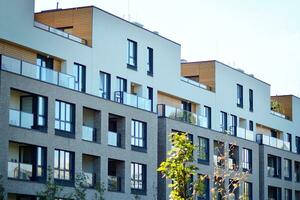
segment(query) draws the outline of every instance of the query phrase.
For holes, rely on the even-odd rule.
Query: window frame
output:
[[[102,98],[106,99],[110,99],[111,97],[111,74],[101,71],[99,73],[99,83],[100,81],[99,88],[99,96]],[[100,87],[103,86],[103,88]]]
[[[241,108],[243,108],[243,86],[239,84],[237,84],[237,106]]]
[[[288,181],[292,181],[292,160],[285,158],[283,160],[283,171],[284,179]],[[287,172],[289,176],[286,176],[286,174]],[[288,164],[286,167],[287,162]],[[286,171],[287,170],[289,171]]]
[[[133,194],[146,194],[147,186],[147,166],[144,164],[139,163],[135,162],[131,162],[131,181],[130,186],[132,195]],[[137,170],[138,175],[136,177],[136,169],[139,169]],[[136,186],[137,184],[137,188]]]
[[[131,149],[137,151],[141,151],[145,152],[147,148],[147,123],[145,122],[133,119],[131,121]],[[140,144],[141,142],[141,146]],[[141,129],[143,130],[140,130]]]
[[[135,70],[137,70],[137,48],[138,50],[137,42],[130,39],[127,39],[127,68]]]
[[[69,182],[73,182],[74,180],[74,155],[72,152],[64,150],[59,149],[55,149],[54,152],[54,170],[53,174],[54,180],[60,184],[65,185]],[[69,179],[66,179],[66,173],[69,173]],[[63,177],[62,179],[60,173],[61,173],[62,171],[64,179]],[[67,167],[67,163],[69,164],[68,169]],[[67,154],[68,156],[68,163],[67,160]],[[62,163],[61,165],[62,160],[63,159],[63,165]],[[59,156],[56,158],[57,154]],[[63,156],[63,158],[60,156],[64,155]]]
[[[252,152],[252,150],[247,148],[243,148],[242,151],[242,165],[243,171],[249,171],[247,172],[252,173],[252,161],[253,163],[252,155],[253,157]]]
[[[245,200],[253,200],[253,184],[250,182],[244,182],[243,187],[243,194],[245,198]],[[248,188],[248,190],[245,189]],[[248,187],[245,186],[247,185]],[[248,194],[245,193],[247,192]]]
[[[249,111],[252,112],[254,111],[254,93],[252,89],[249,89]]]
[[[148,59],[147,64],[148,68],[147,71],[147,75],[152,76],[153,76],[153,51],[154,53],[153,48],[149,47],[147,47],[147,51]]]
[[[198,136],[198,145],[199,143],[198,152],[198,163],[200,163],[204,164],[209,165],[210,157],[210,150],[209,143],[210,143],[209,139],[204,137]],[[200,158],[200,151],[201,151],[200,149],[202,145],[200,144],[205,144],[205,148],[204,146],[202,150],[203,151],[202,154],[203,152],[206,156],[206,159],[204,159]],[[200,141],[203,141],[203,143],[200,143]]]
[[[75,105],[71,103],[63,101],[56,99],[55,102],[55,121],[54,119],[55,127],[55,134],[64,136],[73,137],[74,139],[75,135]],[[67,120],[67,106],[69,106],[69,111],[70,117],[69,115],[69,120]],[[70,131],[66,130],[67,128],[67,124],[71,125],[70,126]],[[62,114],[62,104],[64,104],[64,114]],[[64,129],[61,128],[61,123],[64,123]],[[59,127],[56,126],[56,123],[60,124],[59,125]],[[59,106],[57,109],[57,105]],[[57,115],[57,111],[59,112]],[[60,119],[63,118],[65,119]],[[57,117],[58,115],[58,119]]]
[[[74,62],[73,67],[73,74],[75,78],[75,87],[74,89],[81,92],[86,92],[86,66],[78,63]]]

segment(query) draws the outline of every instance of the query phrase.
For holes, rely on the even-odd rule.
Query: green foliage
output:
[[[2,179],[3,177],[0,173],[0,200],[4,200],[5,190],[2,184]]]
[[[86,200],[86,193],[87,187],[86,189],[87,183],[87,178],[84,173],[78,173],[77,175],[76,173],[75,182],[75,192],[73,196],[74,198],[74,200]]]
[[[158,171],[162,173],[163,177],[165,177],[173,182],[167,186],[171,188],[170,199],[173,200],[192,200],[195,193],[190,191],[191,185],[198,185],[190,182],[192,175],[196,174],[197,167],[191,164],[190,162],[194,161],[193,152],[196,148],[190,141],[186,133],[170,133],[170,141],[172,144],[172,149],[168,152],[168,156],[166,160],[160,164]]]
[[[104,197],[104,193],[106,190],[105,185],[102,181],[102,183],[99,182],[97,183],[95,188],[96,192],[94,195],[94,196],[93,200],[105,200]]]
[[[282,105],[279,101],[275,100],[271,100],[271,110],[276,112],[284,114],[284,110]]]
[[[48,172],[48,176],[47,181],[45,187],[45,188],[42,192],[38,192],[37,195],[37,197],[38,195],[40,200],[54,200],[58,197],[61,197],[61,193],[63,189],[64,188],[56,184],[54,180],[52,168],[48,167],[47,172]],[[69,197],[64,196],[63,198],[66,199],[72,199]]]

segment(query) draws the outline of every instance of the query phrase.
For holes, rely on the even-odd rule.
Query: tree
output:
[[[165,161],[160,164],[158,171],[162,173],[164,179],[165,178],[171,180],[171,182],[168,186],[171,190],[170,196],[169,196],[171,200],[191,200],[195,197],[198,187],[202,186],[196,182],[191,182],[191,177],[196,173],[197,167],[190,163],[194,161],[193,155],[193,151],[197,148],[191,143],[186,133],[180,133],[176,132],[170,134],[169,138],[172,145],[172,149],[167,153],[168,156]]]
[[[0,173],[0,200],[4,200],[5,190],[2,184],[2,179],[3,177]]]
[[[249,175],[249,171],[244,171],[242,165],[236,162],[232,162],[231,158],[235,156],[237,146],[233,143],[229,144],[227,149],[226,147],[227,143],[223,142],[218,142],[218,146],[214,148],[216,157],[214,160],[214,171],[213,175],[214,181],[214,188],[211,189],[212,199],[219,199],[226,200],[235,199],[235,197],[239,199],[244,199],[243,195],[238,195],[239,188],[241,183],[247,181]],[[225,184],[227,180],[229,180],[227,185]],[[222,140],[225,141],[227,140]]]
[[[275,100],[271,100],[271,110],[276,112],[283,113],[284,113],[284,109],[283,106],[279,101]]]
[[[99,183],[97,183],[95,188],[96,192],[94,195],[94,196],[93,200],[105,200],[104,197],[104,193],[106,189],[105,186],[105,184],[103,183],[97,182]]]
[[[73,196],[75,200],[86,200],[86,193],[87,187],[86,189],[87,183],[87,178],[84,173],[78,173],[77,175],[76,173],[75,182],[75,192]]]
[[[62,194],[63,189],[64,188],[60,186],[55,183],[53,175],[53,172],[50,166],[47,170],[48,174],[47,180],[44,191],[40,192],[37,193],[37,197],[38,196],[40,200],[54,200],[58,197],[62,197],[61,192]],[[69,197],[63,196],[64,199],[70,199],[71,195]]]

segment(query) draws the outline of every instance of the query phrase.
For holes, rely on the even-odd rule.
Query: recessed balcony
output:
[[[2,70],[14,73],[31,78],[63,87],[65,87],[71,89],[75,89],[75,77],[71,75],[56,71],[52,69],[44,67],[20,60],[19,60],[15,58],[3,55],[1,55],[1,68]]]
[[[207,117],[191,112],[181,109],[177,108],[164,104],[159,104],[158,107],[158,116],[161,117],[165,117],[176,120],[191,124],[199,126],[206,128],[208,128],[208,123],[209,125],[208,119]]]
[[[125,166],[125,162],[120,160],[110,159],[109,157],[108,162],[108,191],[115,192],[124,192],[124,188],[125,186],[124,182]]]
[[[82,135],[82,140],[93,142],[100,142],[100,129],[101,115],[100,111],[95,110],[84,107],[83,110],[83,116]]]
[[[114,95],[114,99],[116,102],[131,106],[145,110],[150,111],[151,111],[152,105],[152,101],[149,99],[147,99],[137,95],[128,93],[123,91],[116,91]]]
[[[109,114],[109,122],[108,141],[108,145],[111,146],[124,148],[125,146],[125,118],[123,117],[111,114]]]
[[[256,141],[260,144],[262,144],[274,147],[276,148],[285,150],[289,151],[291,150],[290,147],[290,142],[284,141],[280,139],[266,135],[262,134],[256,134]]]

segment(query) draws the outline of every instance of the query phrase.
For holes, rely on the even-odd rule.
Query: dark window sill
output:
[[[74,187],[74,181],[72,180],[68,180],[54,179],[54,182],[59,185],[63,186]]]
[[[147,195],[147,194],[146,190],[135,189],[131,188],[131,194],[142,195]]]
[[[207,160],[197,159],[198,163],[201,164],[209,165],[209,160]]]
[[[147,149],[144,147],[140,147],[131,145],[131,150],[140,152],[145,153],[147,153]]]
[[[147,75],[153,77],[153,72],[149,71],[147,71]]]
[[[46,178],[45,177],[43,178],[38,178],[40,179],[35,178],[31,178],[31,180],[29,180],[14,178],[8,177],[8,180],[19,181],[26,182],[31,183],[29,182],[36,183],[46,183]]]
[[[69,132],[61,130],[55,129],[55,135],[64,137],[69,138],[75,139],[75,134],[73,132]]]
[[[127,63],[127,68],[137,71],[137,66],[132,65],[128,64]]]

